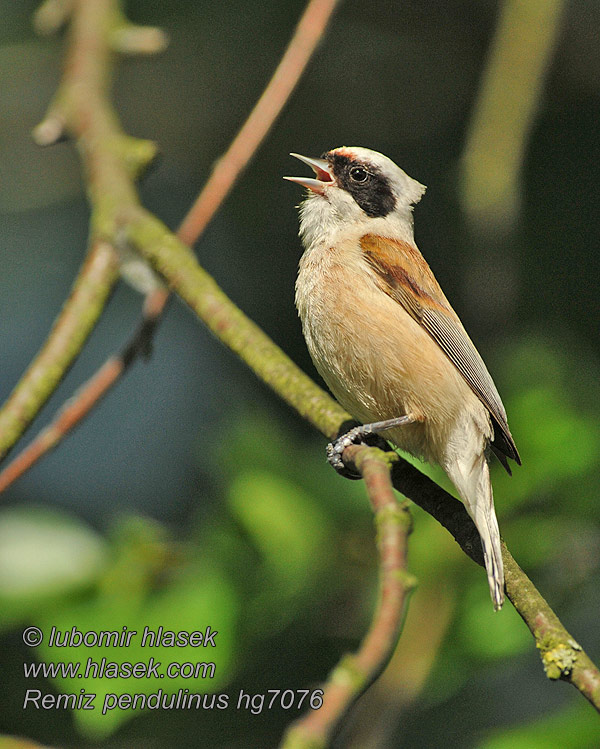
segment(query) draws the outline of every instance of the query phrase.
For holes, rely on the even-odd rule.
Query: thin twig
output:
[[[119,380],[140,354],[149,354],[151,349],[153,333],[169,296],[168,290],[159,288],[146,297],[145,313],[136,332],[120,353],[110,357],[94,375],[80,387],[70,399],[66,401],[48,426],[41,430],[31,443],[18,454],[0,473],[0,494],[4,491],[32,467],[35,463],[56,446],[72,431]]]
[[[207,182],[177,231],[177,236],[188,245],[194,244],[222,203],[268,133],[295,88],[328,24],[339,0],[310,0],[300,20],[285,52],[269,83],[246,121],[226,152],[216,164]],[[121,378],[132,363],[148,346],[147,332],[155,330],[170,296],[162,287],[148,293],[145,301],[143,318],[136,332],[123,349],[127,356],[116,354],[109,358],[98,372],[83,384],[52,421],[0,474],[0,493],[27,471],[44,455],[59,444]],[[73,45],[79,40],[75,36]]]
[[[148,352],[157,318],[148,310],[136,334],[120,354],[109,358],[90,380],[65,403],[51,423],[40,432],[32,442],[12,461],[0,472],[0,494],[21,476],[45,454],[55,447],[63,439],[66,434],[73,430],[108,391],[113,384],[120,378],[140,352]],[[160,304],[169,295],[165,289],[158,289],[154,294],[150,295],[148,301],[156,301]]]
[[[246,166],[269,131],[297,84],[300,77],[324,33],[339,0],[310,0],[297,26],[293,37],[272,78],[243,126],[224,155],[216,164],[205,187],[179,229],[178,236],[187,244],[192,245],[204,229],[229,192],[242,171]]]
[[[390,475],[391,463],[398,456],[365,446],[353,446],[348,448],[345,456],[356,468],[363,477],[375,517],[380,575],[380,592],[379,601],[368,632],[355,655],[345,655],[332,672],[323,688],[322,706],[309,712],[290,727],[282,743],[282,749],[320,749],[329,745],[331,738],[349,709],[381,673],[389,661],[400,636],[408,595],[416,585],[416,579],[406,571],[408,537],[412,529],[412,521],[407,501],[398,502],[392,488]]]

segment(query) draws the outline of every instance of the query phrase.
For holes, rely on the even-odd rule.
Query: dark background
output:
[[[298,188],[280,177],[305,172],[287,153],[315,155],[338,145],[365,145],[389,156],[429,189],[415,212],[415,239],[487,362],[502,395],[524,464],[511,481],[494,467],[495,496],[502,533],[515,556],[592,658],[600,656],[598,624],[600,547],[597,493],[599,455],[598,150],[600,5],[583,1],[567,3],[523,155],[515,203],[492,217],[471,212],[461,198],[461,158],[502,3],[486,1],[347,3],[343,4],[285,112],[196,248],[199,260],[237,304],[314,377],[293,304],[294,279],[301,248],[297,235]],[[135,716],[125,712],[110,724],[97,713],[22,710],[23,664],[34,656],[20,641],[24,625],[115,629],[149,620],[177,629],[211,626],[221,630],[215,685],[188,682],[169,686],[231,694],[314,687],[365,632],[376,595],[374,532],[362,487],[332,476],[323,459],[324,442],[211,337],[176,300],[160,325],[151,362],[138,364],[73,436],[5,494],[0,512],[0,589],[2,640],[1,729],[55,746],[156,747],[274,747],[296,711],[151,711]],[[353,713],[340,747],[593,747],[600,739],[593,709],[568,685],[546,681],[530,635],[510,606],[493,615],[483,572],[462,556],[444,531],[416,508],[409,567],[419,580],[398,652],[385,675]],[[271,76],[303,8],[302,2],[128,2],[128,15],[137,22],[161,25],[172,41],[161,57],[123,60],[116,69],[113,94],[126,132],[158,142],[162,156],[140,187],[144,203],[174,229]],[[0,253],[0,397],[4,400],[41,344],[67,293],[84,254],[89,215],[73,144],[38,149],[30,139],[59,82],[64,38],[35,38],[30,21],[36,2],[0,1]],[[78,361],[30,431],[31,436],[132,331],[141,305],[137,294],[121,284]],[[108,691],[155,691],[165,683],[143,686],[123,681],[103,686]],[[49,693],[78,691],[82,682],[38,682]],[[58,659],[57,652],[37,650],[39,659]],[[510,87],[498,94],[512,107]]]

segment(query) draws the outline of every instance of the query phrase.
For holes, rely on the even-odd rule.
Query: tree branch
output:
[[[117,212],[120,206],[138,204],[134,181],[156,154],[156,146],[149,141],[132,138],[123,132],[108,103],[111,46],[99,42],[102,37],[112,38],[113,33],[128,28],[116,0],[47,0],[39,9],[35,22],[46,32],[57,28],[72,14],[71,38],[62,82],[45,118],[34,131],[34,138],[39,145],[50,145],[66,134],[76,139],[86,169],[88,193],[92,204],[91,224],[88,256],[73,287],[72,292],[46,342],[0,412],[0,461],[18,439],[55,389],[80,351],[104,307],[117,276],[121,244],[118,231]]]
[[[395,454],[364,446],[350,446],[345,453],[346,458],[363,477],[375,517],[380,575],[380,597],[370,628],[355,655],[344,655],[323,687],[323,703],[320,708],[309,712],[290,727],[282,743],[282,749],[320,749],[329,745],[332,736],[351,706],[377,678],[390,660],[400,635],[408,595],[414,588],[417,580],[406,571],[407,543],[413,525],[407,501],[398,502],[391,485],[391,464],[400,458]]]
[[[221,341],[240,357],[256,375],[318,429],[329,438],[336,436],[350,416],[314,383],[251,321],[234,305],[200,266],[190,249],[157,219],[139,205],[129,178],[143,160],[132,155],[129,171],[124,167],[122,156],[128,142],[125,138],[114,140],[114,132],[120,133],[116,119],[102,98],[106,91],[106,76],[98,67],[98,60],[85,62],[81,52],[71,60],[71,74],[80,67],[88,72],[85,79],[91,88],[79,87],[78,96],[62,100],[53,111],[67,123],[73,118],[72,127],[81,128],[79,143],[88,176],[90,198],[94,206],[92,227],[99,235],[114,238],[118,246],[125,242],[139,253]],[[507,594],[531,631],[540,650],[548,677],[571,682],[596,708],[600,710],[600,675],[598,670],[564,627],[504,546]],[[399,458],[393,461],[392,476],[394,487],[429,512],[450,531],[466,553],[481,565],[481,546],[477,532],[463,505],[405,461]],[[97,33],[106,28],[97,14],[115,6],[111,0],[80,0],[80,17],[73,33],[82,32],[84,14],[90,31],[80,41],[92,58],[99,53]],[[343,455],[347,461],[354,455],[349,449]]]
[[[324,33],[339,0],[310,0],[296,28],[293,36],[269,83],[244,124],[221,159],[216,164],[205,186],[178,230],[178,235],[183,242],[190,245],[196,241],[222,203],[268,133],[291,95]]]
[[[301,18],[281,61],[266,88],[241,129],[222,158],[218,160],[207,182],[177,231],[177,236],[188,245],[194,244],[222,203],[268,133],[295,88],[328,24],[339,0],[310,0]],[[168,291],[157,287],[146,296],[143,316],[137,330],[120,353],[113,355],[67,402],[48,426],[0,474],[0,493],[26,472],[44,455],[59,444],[120,379],[135,360],[148,349],[169,297]],[[48,32],[59,27],[72,10],[73,0],[69,0],[69,8],[65,7],[64,0],[48,0],[36,13],[36,26]],[[64,117],[49,117],[38,129],[38,141],[51,142],[58,138],[64,124]],[[73,35],[72,46],[82,41],[79,36]],[[36,413],[45,401],[37,403]],[[17,440],[20,432],[10,444]]]
[[[99,318],[118,275],[118,256],[112,245],[108,242],[98,239],[91,242],[86,260],[73,285],[71,293],[53,327],[49,337],[16,386],[0,411],[0,461],[23,433],[57,386],[80,351]]]
[[[342,408],[311,381],[270,339],[231,302],[183,244],[155,219],[144,214],[130,220],[130,240],[177,293],[219,339],[233,351],[272,389],[330,439],[337,436],[350,417]],[[547,672],[548,678],[560,678],[573,684],[600,711],[600,673],[585,653],[568,644],[575,641],[555,616],[546,602],[504,547],[503,556],[507,568],[514,568],[514,574],[507,577],[506,586],[507,595],[530,629],[542,653],[553,651],[568,652],[570,658],[554,661],[555,668]],[[401,459],[394,463],[392,471],[393,485],[402,494],[421,506],[449,530],[466,554],[483,567],[482,551],[479,536],[463,505],[406,461]],[[539,618],[549,620],[551,615],[557,624],[548,641],[541,633],[537,623]]]
[[[521,172],[527,140],[541,96],[545,77],[555,45],[565,4],[565,0],[548,0],[542,3],[507,0],[499,6],[499,16],[468,129],[463,153],[461,158],[460,197],[464,213],[471,221],[481,225],[501,225],[504,231],[513,226],[520,210],[521,186]],[[506,92],[510,92],[510,106],[507,106]]]
[[[502,551],[505,573],[505,588],[507,596],[531,632],[538,648],[547,677],[552,680],[560,679],[574,685],[600,713],[600,671],[560,621],[552,609],[514,559],[503,540]],[[429,513],[449,531],[466,554],[483,567],[483,555],[478,532],[462,504],[406,461],[401,460],[393,464],[392,475],[394,487]]]

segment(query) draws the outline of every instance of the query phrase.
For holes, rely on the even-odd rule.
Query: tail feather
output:
[[[448,466],[447,471],[477,528],[481,539],[491,597],[495,610],[500,610],[504,601],[504,574],[499,529],[493,502],[493,497],[488,464],[485,456],[481,454],[466,468],[462,461],[457,461],[453,466]]]

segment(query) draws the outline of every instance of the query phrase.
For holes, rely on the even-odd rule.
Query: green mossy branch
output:
[[[552,609],[514,559],[503,541],[502,550],[505,573],[505,587],[507,596],[532,633],[541,656],[547,678],[564,680],[572,684],[600,711],[600,671],[562,624]],[[395,488],[420,506],[439,521],[454,537],[465,553],[479,565],[484,566],[481,544],[478,533],[461,502],[457,500],[406,461],[401,460],[393,464],[392,475]]]
[[[323,686],[323,704],[319,709],[308,712],[288,729],[281,745],[282,749],[309,749],[328,746],[338,726],[350,707],[378,677],[388,663],[396,647],[401,632],[408,599],[416,584],[414,576],[407,572],[407,554],[408,538],[412,530],[412,518],[407,500],[399,501],[392,490],[391,475],[392,464],[388,453],[376,448],[352,445],[346,452],[346,456],[364,480],[375,519],[379,560],[379,595],[376,609],[369,628],[356,653],[344,655]]]
[[[600,711],[600,671],[575,639],[569,634],[551,608],[533,585],[526,577],[503,543],[503,555],[507,590],[515,588],[518,584],[519,595],[515,600],[511,599],[515,608],[527,625],[535,639],[547,677],[552,680],[560,679],[571,683]]]
[[[227,297],[208,273],[201,268],[191,250],[165,227],[160,221],[142,208],[123,214],[123,222],[126,227],[128,241],[151,265],[163,278],[170,289],[180,297],[221,341],[233,351],[271,388],[326,436],[330,438],[336,436],[342,423],[352,418],[288,358],[279,347]]]
[[[115,0],[48,0],[40,6],[35,18],[36,27],[44,33],[55,31],[72,15],[71,38],[62,81],[45,118],[34,130],[33,137],[39,145],[50,145],[66,135],[74,139],[85,166],[87,191],[91,206],[91,220],[88,255],[73,286],[72,291],[46,341],[0,411],[0,461],[20,437],[55,389],[82,348],[103,310],[118,275],[120,255],[120,213],[124,206],[139,206],[135,180],[155,157],[158,148],[151,141],[136,139],[124,133],[109,103],[109,92],[112,55],[111,42],[115,33],[134,29],[137,38],[143,31],[127,23],[119,3]],[[149,36],[155,38],[154,52],[163,48],[164,40],[151,28]],[[146,40],[145,52],[150,51]]]
[[[18,440],[43,405],[56,388],[93,329],[103,309],[118,274],[118,255],[110,244],[96,240],[91,246],[86,260],[73,286],[70,294],[45,343],[16,386],[0,411],[0,461]]]

